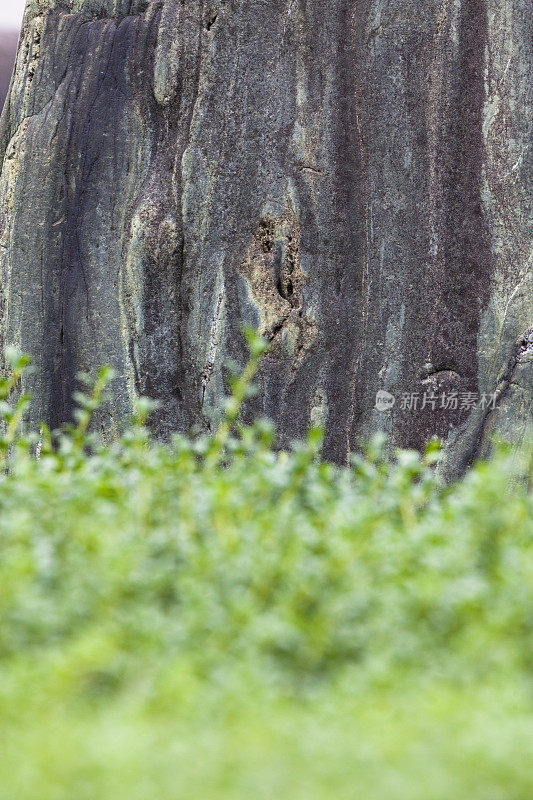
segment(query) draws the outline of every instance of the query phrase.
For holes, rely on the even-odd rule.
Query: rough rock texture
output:
[[[325,456],[343,462],[361,439],[384,428],[398,445],[419,447],[434,433],[448,440],[448,474],[459,472],[473,457],[486,451],[489,435],[498,431],[518,443],[531,425],[533,389],[533,303],[531,237],[531,93],[533,25],[529,0],[270,0],[29,0],[13,86],[0,129],[2,314],[3,339],[33,353],[38,367],[31,379],[35,415],[57,425],[69,417],[76,372],[110,362],[118,371],[106,428],[113,430],[139,392],[163,400],[156,426],[161,434],[196,423],[214,424],[225,392],[224,360],[245,357],[239,330],[246,320],[273,341],[260,373],[260,394],[247,410],[275,418],[286,440],[302,436],[311,422],[326,424]],[[403,408],[402,393],[430,393],[498,393],[498,408],[422,408]],[[378,389],[396,395],[393,410],[379,412],[374,406]]]
[[[18,31],[4,30],[0,29],[0,110],[1,110],[8,92],[16,54],[18,38]]]

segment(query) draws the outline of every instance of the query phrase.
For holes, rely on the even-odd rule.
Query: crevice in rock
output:
[[[218,18],[218,11],[211,16],[207,22],[205,27],[207,32],[210,32],[216,23]]]
[[[517,370],[522,363],[524,356],[533,354],[533,325],[521,335],[515,344],[506,368],[502,376],[498,381],[493,395],[494,401],[485,411],[481,420],[474,450],[470,459],[470,463],[480,456],[484,440],[484,435],[490,419],[498,408],[498,405],[505,396],[513,382],[513,378]]]
[[[222,309],[225,297],[225,290],[223,287],[219,292],[210,331],[208,353],[208,360],[201,374],[202,396],[202,407],[205,400],[205,395],[207,387],[211,379],[214,369],[219,340],[220,321],[222,313]]]
[[[428,365],[422,369],[419,376],[422,381],[428,381],[432,379],[447,378],[460,379],[460,373],[452,366],[444,366],[435,367],[432,365]]]
[[[299,171],[302,172],[310,172],[317,175],[322,175],[323,171],[319,168],[308,164],[303,164],[299,166]]]

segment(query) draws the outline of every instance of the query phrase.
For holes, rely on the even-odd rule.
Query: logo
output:
[[[375,407],[378,411],[382,412],[386,412],[391,410],[395,404],[396,400],[394,396],[388,392],[383,390],[377,391],[376,398]]]

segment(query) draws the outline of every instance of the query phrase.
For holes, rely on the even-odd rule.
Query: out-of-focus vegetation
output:
[[[533,780],[533,502],[525,480],[509,486],[510,456],[502,446],[490,463],[478,463],[459,484],[442,488],[434,473],[439,447],[431,446],[424,457],[404,451],[385,457],[382,442],[375,441],[347,469],[320,462],[320,431],[287,453],[276,450],[273,428],[266,421],[243,427],[237,420],[264,344],[251,336],[252,360],[243,377],[234,380],[225,418],[214,436],[177,436],[165,446],[152,440],[144,423],[152,404],[141,400],[135,420],[118,442],[105,447],[87,430],[108,376],[104,370],[89,396],[80,393],[77,425],[52,439],[45,428],[37,435],[22,435],[18,428],[28,398],[7,402],[27,362],[9,351],[14,376],[0,384],[4,425],[0,447],[4,468],[0,480],[0,797],[4,800],[271,800],[532,800]]]

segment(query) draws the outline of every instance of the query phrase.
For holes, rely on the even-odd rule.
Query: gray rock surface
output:
[[[518,444],[531,428],[533,307],[531,229],[531,95],[533,22],[528,0],[353,0],[28,0],[14,83],[0,125],[0,243],[3,339],[34,354],[38,368],[30,380],[35,397],[33,413],[56,425],[69,418],[76,372],[110,362],[118,371],[105,428],[113,432],[139,393],[163,401],[155,426],[159,433],[217,421],[225,391],[225,359],[246,357],[239,331],[244,321],[255,325],[273,344],[259,375],[260,393],[246,413],[272,416],[286,441],[303,435],[312,421],[326,425],[325,456],[344,462],[360,440],[383,428],[398,445],[420,447],[434,433],[448,441],[448,474],[459,473],[474,456],[486,452],[489,435],[498,431]],[[392,393],[397,403],[387,412],[374,408],[378,389]],[[481,408],[481,397],[497,392],[498,409]],[[404,400],[418,394],[417,410]],[[476,396],[476,409],[463,400]]]

